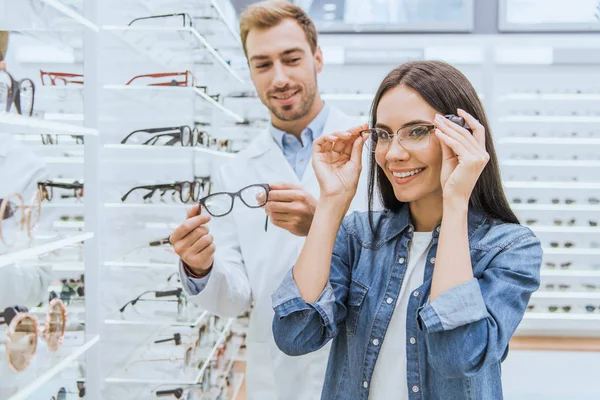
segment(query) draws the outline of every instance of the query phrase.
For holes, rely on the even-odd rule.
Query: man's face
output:
[[[282,121],[292,121],[300,119],[309,112],[317,94],[317,75],[322,69],[322,54],[318,47],[313,55],[304,32],[297,22],[288,18],[275,27],[259,30],[253,29],[249,32],[246,42],[247,53],[252,80],[262,102],[270,111],[272,116]]]

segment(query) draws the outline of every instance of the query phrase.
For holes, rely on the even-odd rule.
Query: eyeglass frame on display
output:
[[[52,201],[53,197],[53,189],[56,188],[68,190],[73,190],[74,192],[73,196],[65,195],[61,195],[61,198],[74,198],[78,199],[84,196],[84,184],[77,181],[75,181],[72,183],[67,183],[55,182],[47,180],[48,181],[41,181],[37,182],[38,190],[41,194],[41,201],[47,200],[48,201]],[[48,186],[51,190],[49,191],[47,190]],[[78,195],[78,190],[81,192]]]
[[[174,14],[151,15],[153,16],[142,17],[136,18],[129,23],[128,26],[130,26],[135,22],[142,20],[152,19],[165,18],[171,17],[182,16],[183,18],[183,27],[186,27],[186,17],[188,18],[189,22],[189,27],[193,27],[193,21],[191,16],[187,13],[173,13]]]
[[[119,310],[122,314],[130,304],[134,308],[138,301],[153,301],[149,299],[142,299],[141,297],[149,293],[154,293],[156,298],[175,296],[177,297],[178,307],[178,315],[181,315],[183,313],[183,309],[187,304],[187,298],[182,288],[178,288],[173,290],[160,291],[154,290],[145,291],[134,299],[129,301],[123,306]]]
[[[62,72],[47,72],[40,69],[40,78],[43,86],[47,86],[44,78],[46,75],[50,80],[51,85],[47,85],[49,86],[61,86],[56,84],[55,80],[63,80],[65,87],[68,83],[75,84],[79,84],[84,85],[83,74],[68,73]],[[83,78],[80,80],[67,80],[67,78]]]
[[[191,200],[195,202],[199,199],[200,191],[207,192],[206,188],[208,185],[208,193],[210,193],[211,184],[210,177],[200,178],[202,180],[186,181],[180,181],[166,184],[142,185],[131,188],[127,193],[121,197],[121,201],[125,202],[129,195],[136,190],[149,190],[150,192],[141,197],[145,201],[149,199],[158,191],[163,191],[160,195],[161,199],[168,191],[172,190],[174,191],[173,196],[177,193],[179,193],[179,198],[182,203],[186,203]],[[187,184],[190,186],[189,190],[190,196],[184,199],[183,194],[183,184]],[[198,194],[194,195],[194,190],[197,185],[198,189]]]
[[[58,139],[58,137],[62,135],[54,134],[55,135],[49,134],[40,134],[43,146],[44,145],[57,145],[59,144]],[[71,136],[74,140],[75,138],[75,144],[77,145],[81,145],[85,144],[83,135],[68,135]],[[54,136],[54,139],[51,137]]]
[[[203,140],[204,136],[208,138],[207,143],[207,148],[210,137],[207,132],[194,127],[193,129],[186,125],[176,127],[154,128],[136,130],[128,134],[121,142],[121,144],[125,144],[135,133],[145,132],[150,134],[173,131],[180,131],[176,132],[155,135],[141,144],[144,145],[155,145],[159,138],[163,136],[171,136],[174,138],[165,144],[165,146],[171,146],[179,141],[182,146],[195,146],[196,144],[200,145],[204,145]],[[187,128],[190,132],[189,141],[185,143],[183,142],[184,136],[183,130]]]
[[[32,116],[34,107],[35,99],[35,84],[31,79],[27,78],[22,79],[18,81],[14,79],[12,75],[8,71],[4,70],[0,70],[0,74],[5,73],[9,78],[11,82],[9,88],[7,88],[7,95],[6,99],[7,103],[4,112],[9,113],[11,110],[13,103],[16,107],[18,115]],[[31,108],[23,115],[21,101],[21,89],[24,82],[30,82],[32,91],[31,98]]]

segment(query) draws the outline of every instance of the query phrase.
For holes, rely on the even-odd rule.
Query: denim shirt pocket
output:
[[[350,285],[348,299],[348,308],[346,322],[347,335],[354,335],[359,317],[361,307],[363,303],[365,297],[368,291],[367,287],[361,283],[353,279]]]

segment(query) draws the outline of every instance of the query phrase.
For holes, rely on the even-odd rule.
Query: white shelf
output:
[[[600,101],[600,94],[586,94],[582,93],[578,94],[558,93],[553,94],[551,93],[509,93],[499,97],[500,102],[517,101]]]
[[[80,357],[99,341],[100,337],[97,335],[86,341],[84,345],[71,348],[67,348],[72,351],[64,358],[50,369],[41,374],[32,382],[28,386],[11,397],[7,400],[26,400],[32,398],[31,396],[41,387],[66,368],[71,365],[71,363]],[[66,347],[62,347],[59,351],[63,351]]]
[[[238,122],[243,122],[244,118],[220,104],[202,90],[194,87],[186,87],[174,86],[170,87],[134,85],[120,85],[110,84],[102,86],[105,90],[124,91],[140,91],[163,92],[171,91],[180,94],[183,92],[194,93],[221,111],[226,115],[232,118]]]
[[[587,314],[571,312],[567,313],[561,312],[552,313],[548,312],[534,312],[526,312],[517,330],[517,334],[547,334],[551,332],[555,335],[573,336],[575,334],[585,334],[585,336],[598,336],[600,332],[600,314]]]
[[[573,189],[584,189],[588,190],[595,189],[600,189],[600,182],[555,182],[525,181],[504,181],[504,187],[509,188],[532,189],[566,189],[564,190]]]
[[[91,29],[96,32],[99,32],[99,26],[95,24],[72,9],[63,4],[57,0],[38,0],[47,4],[74,21],[76,23]]]
[[[128,209],[133,208],[150,210],[153,209],[173,209],[190,208],[196,204],[195,201],[187,204],[176,203],[172,204],[166,203],[159,204],[161,203],[146,203],[148,204],[140,203],[128,203],[124,202],[122,203],[104,203],[104,208],[115,208]]]
[[[510,122],[539,123],[600,123],[600,116],[555,116],[533,115],[515,115],[511,116],[507,116],[498,118],[500,122]]]
[[[42,157],[42,160],[47,164],[83,164],[84,162],[84,158],[82,157],[76,157],[78,156],[73,157],[69,156],[69,157],[64,156],[62,157]]]
[[[600,161],[594,160],[504,160],[499,163],[503,166],[533,167],[547,167],[551,168],[560,167],[593,168],[597,168],[600,167]]]
[[[237,153],[226,152],[222,151],[214,150],[208,148],[198,147],[194,147],[194,150],[197,152],[225,158],[231,158],[235,157]]]
[[[144,384],[144,383],[156,385],[170,384],[191,385],[198,384],[201,380],[205,370],[213,358],[221,343],[225,341],[227,334],[230,332],[233,321],[234,320],[230,319],[218,339],[212,347],[207,355],[203,359],[202,365],[192,380],[183,379],[157,378],[153,377],[151,378],[129,377],[110,377],[105,379],[106,382],[113,383],[127,383]]]
[[[579,278],[596,279],[600,279],[600,271],[590,270],[575,270],[571,269],[565,270],[554,270],[543,268],[541,271],[541,276],[549,278],[551,277],[562,278]]]
[[[3,125],[41,129],[52,132],[47,133],[60,134],[92,135],[98,135],[98,130],[84,127],[82,126],[63,123],[32,117],[21,116],[17,114],[4,113],[0,115],[0,128],[4,129]],[[35,134],[39,134],[40,132],[36,130]]]
[[[11,264],[19,260],[29,259],[37,256],[46,253],[84,241],[93,237],[95,235],[91,232],[89,232],[55,240],[42,244],[36,245],[31,247],[10,252],[6,254],[0,255],[0,268]]]
[[[600,145],[600,138],[567,138],[539,137],[510,137],[506,138],[502,138],[498,139],[498,144],[521,144],[544,145]]]
[[[600,248],[561,248],[543,247],[542,250],[545,255],[560,255],[581,256],[600,256]]]
[[[111,261],[103,263],[105,267],[121,268],[126,268],[161,269],[179,267],[177,262],[170,263],[144,262],[138,262],[116,261]]]
[[[553,300],[593,300],[595,301],[600,300],[600,291],[596,292],[591,291],[587,292],[580,292],[558,291],[538,291],[533,293],[531,297],[532,300],[542,299]]]
[[[572,234],[576,233],[585,234],[596,234],[600,236],[600,227],[576,226],[553,226],[535,225],[531,225],[527,227],[535,232],[546,233],[559,233]]]
[[[114,319],[108,318],[104,320],[104,323],[108,325],[127,325],[150,326],[158,326],[165,327],[163,326],[180,327],[195,327],[200,324],[207,314],[206,310],[200,316],[195,319],[186,321],[180,321],[161,319],[141,319],[137,320],[127,319]],[[121,315],[118,309],[110,315]]]
[[[238,81],[243,84],[247,83],[223,58],[214,47],[209,44],[205,37],[201,34],[193,27],[182,27],[178,28],[170,27],[133,26],[118,26],[106,25],[101,28],[106,31],[111,31],[122,37],[121,33],[136,32],[161,34],[168,33],[191,33],[197,40],[228,73]]]
[[[579,212],[600,212],[600,205],[596,205],[560,204],[519,204],[511,203],[510,205],[511,209],[515,210],[524,211],[556,211]]]

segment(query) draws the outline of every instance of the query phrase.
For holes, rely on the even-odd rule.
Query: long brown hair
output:
[[[469,207],[489,218],[511,223],[520,223],[510,207],[502,186],[499,164],[492,139],[491,131],[488,120],[480,100],[475,90],[467,78],[458,70],[447,63],[436,61],[417,61],[403,64],[391,71],[384,79],[375,95],[370,112],[371,126],[375,126],[377,122],[377,111],[379,103],[383,95],[390,90],[400,85],[404,85],[413,89],[433,108],[440,114],[456,114],[456,109],[461,108],[478,120],[485,127],[486,143],[486,149],[490,157],[488,162],[475,185],[469,201]],[[389,210],[396,210],[402,207],[404,203],[397,200],[391,183],[372,155],[369,162],[368,202],[371,227],[373,228],[372,214],[375,191],[375,181],[377,181],[378,190],[383,207]]]

